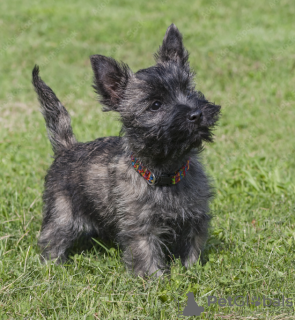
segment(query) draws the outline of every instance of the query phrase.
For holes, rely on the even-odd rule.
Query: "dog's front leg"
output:
[[[198,261],[201,251],[206,241],[206,237],[205,239],[202,235],[196,235],[188,241],[184,249],[185,253],[182,257],[182,263],[186,268],[190,267],[197,261]]]
[[[207,238],[207,223],[203,223],[205,224],[197,231],[192,228],[185,230],[181,236],[178,246],[178,255],[181,259],[182,264],[187,268],[191,266],[198,261],[201,252],[206,242]]]
[[[157,276],[157,277],[162,275],[167,267],[165,264],[165,257],[162,248],[160,239],[156,236],[151,233],[149,234],[141,235],[137,235],[130,239],[130,238],[126,241],[122,240],[124,248],[124,260],[130,270],[131,270],[137,275],[141,276],[141,277],[153,275]]]

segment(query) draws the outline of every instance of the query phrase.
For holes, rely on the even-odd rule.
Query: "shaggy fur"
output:
[[[77,142],[72,131],[69,114],[52,91],[40,78],[38,67],[33,69],[33,83],[41,105],[41,109],[46,122],[49,138],[52,144],[55,158],[45,178],[44,205],[44,216],[39,242],[43,258],[64,261],[68,250],[76,239],[84,233],[94,235],[103,239],[116,241],[122,247],[125,264],[136,274],[142,276],[154,274],[158,276],[168,269],[168,261],[173,257],[180,258],[184,266],[188,267],[197,261],[206,240],[209,220],[209,201],[212,196],[212,191],[197,154],[202,150],[202,141],[212,142],[212,130],[218,118],[221,107],[207,101],[201,93],[195,90],[194,73],[190,70],[187,51],[183,48],[182,37],[176,26],[172,24],[167,30],[163,43],[155,55],[156,65],[133,73],[126,64],[116,62],[114,59],[98,55],[91,56],[91,62],[94,73],[94,87],[105,110],[118,112],[122,123],[121,137],[107,137],[84,143]],[[175,185],[149,185],[143,177],[135,171],[131,163],[131,153],[156,175],[171,174],[183,166],[190,157],[190,168],[185,178]]]

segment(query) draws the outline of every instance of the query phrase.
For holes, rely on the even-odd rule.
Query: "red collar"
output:
[[[190,159],[188,159],[185,165],[184,165],[178,170],[172,174],[167,174],[161,175],[156,177],[152,172],[142,165],[140,161],[132,155],[131,154],[131,158],[132,164],[136,171],[146,180],[149,185],[174,185],[176,184],[184,178],[186,174],[189,169]]]

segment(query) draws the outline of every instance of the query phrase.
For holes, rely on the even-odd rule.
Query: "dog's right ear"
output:
[[[163,42],[158,51],[154,56],[156,60],[158,63],[172,61],[180,63],[180,64],[185,65],[188,60],[188,53],[186,49],[184,48],[183,43],[182,36],[177,27],[173,24],[171,24],[168,28],[164,37]]]
[[[115,60],[101,55],[92,55],[90,58],[94,74],[94,83],[93,87],[100,97],[99,101],[105,106],[103,110],[106,111],[116,111],[118,106],[120,102],[123,98],[126,87],[129,79],[132,74],[131,71],[127,65],[123,63],[119,63]]]

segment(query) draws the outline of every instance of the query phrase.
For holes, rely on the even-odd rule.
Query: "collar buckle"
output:
[[[152,180],[151,178],[148,180],[146,180],[149,185],[154,185],[158,183],[157,180],[156,175],[155,174],[151,172],[151,174]]]

